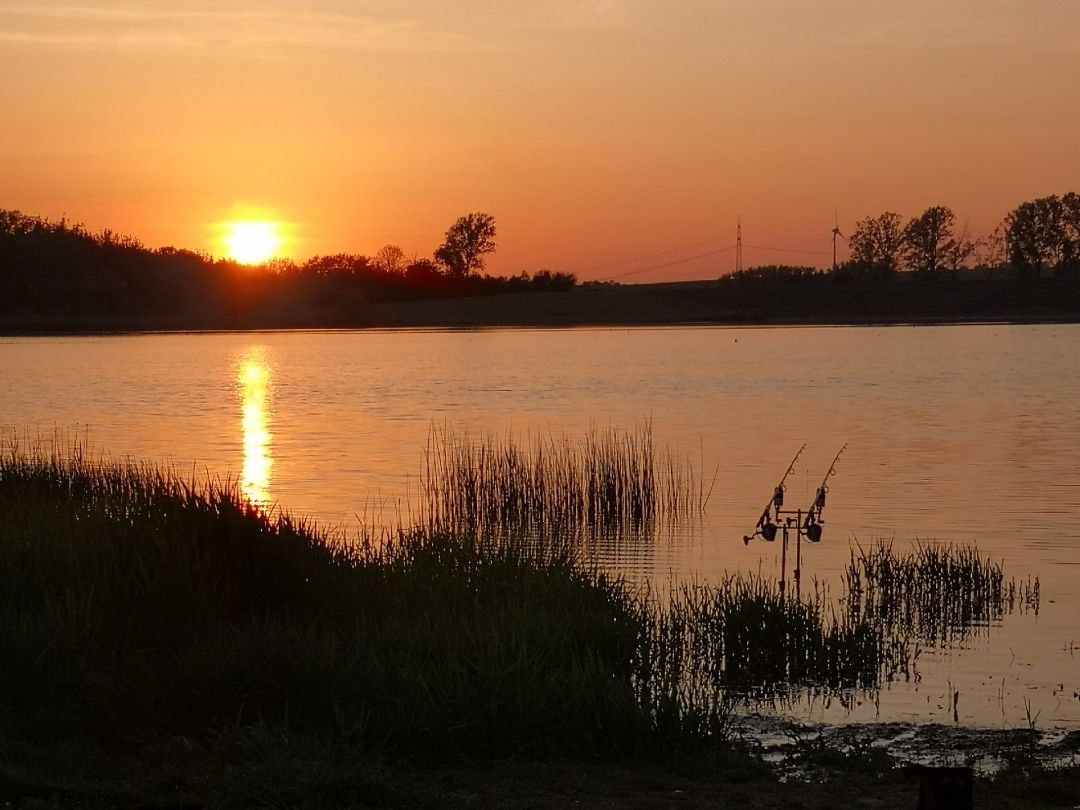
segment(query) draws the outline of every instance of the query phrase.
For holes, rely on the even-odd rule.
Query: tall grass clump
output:
[[[650,422],[631,432],[592,429],[581,439],[538,433],[522,441],[509,434],[502,438],[486,435],[477,439],[448,427],[434,427],[430,430],[421,480],[421,511],[428,525],[491,536],[556,537],[569,538],[651,532],[661,520],[672,524],[700,517],[712,492],[691,462],[677,460],[672,452],[658,453],[654,446]]]
[[[633,694],[632,675],[642,619],[636,603],[618,581],[579,566],[571,554],[552,547],[545,554],[422,530],[399,532],[378,542],[344,543],[287,516],[270,516],[249,504],[229,485],[196,485],[160,469],[93,463],[76,454],[19,453],[9,448],[0,459],[0,718],[29,736],[88,735],[123,740],[134,734],[197,734],[241,724],[280,723],[295,731],[343,737],[370,748],[444,757],[458,752],[603,750],[645,744],[650,727]]]
[[[921,544],[904,554],[896,553],[889,542],[877,542],[865,549],[856,544],[844,575],[848,613],[853,620],[873,622],[892,636],[910,636],[932,644],[944,646],[1000,622],[1004,616],[1018,609],[1039,611],[1039,579],[1020,582],[1005,576],[1002,564],[981,556],[976,546],[938,545]]]
[[[670,704],[670,694],[680,695],[683,711],[712,704],[715,696],[723,696],[722,708],[730,712],[736,705],[784,702],[808,688],[834,693],[850,690],[871,690],[880,686],[884,672],[903,663],[889,660],[894,650],[886,645],[879,629],[866,621],[849,622],[831,610],[824,588],[802,599],[781,593],[775,582],[759,576],[736,575],[713,584],[682,585],[669,592],[666,607],[647,624],[648,640],[642,645],[645,692],[658,687],[669,694],[644,694],[643,703]]]

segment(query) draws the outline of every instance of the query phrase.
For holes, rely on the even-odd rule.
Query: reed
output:
[[[980,632],[1002,621],[1003,617],[1018,610],[1038,612],[1040,595],[1039,579],[1019,581],[1005,576],[1002,563],[981,556],[976,546],[920,544],[904,554],[897,554],[889,542],[876,542],[865,549],[856,543],[844,576],[847,611],[852,620],[872,622],[893,637],[911,637],[932,645],[945,646]]]
[[[647,624],[647,638],[643,644],[642,685],[644,692],[682,690],[687,711],[697,704],[724,706],[729,713],[736,705],[756,705],[794,702],[808,690],[835,695],[879,688],[885,673],[905,663],[898,659],[905,651],[887,646],[879,629],[864,621],[850,624],[832,611],[824,588],[802,599],[780,594],[775,581],[756,576],[737,575],[712,584],[696,583],[675,588]],[[646,694],[643,702],[656,701],[655,694]]]
[[[874,689],[914,664],[919,649],[902,630],[924,630],[914,604],[941,590],[935,609],[980,616],[1011,593],[999,571],[962,549],[899,555],[886,546],[854,558],[843,609],[819,586],[802,599],[781,595],[770,579],[743,576],[673,587],[660,595],[631,585],[590,563],[574,536],[553,534],[538,543],[506,532],[450,531],[436,523],[348,540],[282,514],[268,514],[244,500],[234,485],[193,481],[158,468],[88,459],[80,452],[26,450],[10,444],[0,455],[0,713],[8,727],[26,736],[78,734],[116,740],[158,735],[208,735],[219,729],[265,724],[351,742],[361,748],[434,758],[511,752],[597,755],[673,747],[701,747],[726,738],[739,706],[767,704],[808,692],[844,697]],[[590,460],[594,455],[546,455],[531,467],[504,446],[501,460],[485,444],[448,469],[480,472],[480,462],[506,465],[500,475],[518,478],[561,468],[553,459]],[[598,439],[597,458],[611,460],[628,448],[640,463],[648,456],[640,433],[635,444]],[[966,607],[949,607],[945,584],[962,580],[949,565],[973,576]],[[555,505],[590,499],[585,475]],[[582,506],[568,518],[578,527],[589,511]]]
[[[592,428],[581,440],[540,432],[521,440],[508,433],[502,438],[486,434],[478,438],[447,426],[430,428],[420,486],[422,521],[431,528],[493,536],[580,538],[651,533],[661,522],[671,525],[696,519],[705,509],[712,491],[690,461],[677,458],[673,452],[658,453],[654,445],[651,425],[648,421],[631,432]]]
[[[373,748],[442,758],[450,752],[601,752],[706,743],[726,738],[737,697],[731,687],[816,678],[824,664],[807,662],[806,637],[818,648],[834,637],[814,625],[822,614],[795,603],[778,604],[766,582],[737,579],[660,596],[641,593],[586,562],[574,542],[530,543],[478,534],[452,534],[423,527],[347,541],[284,515],[270,515],[246,502],[232,485],[190,482],[166,470],[88,460],[80,453],[23,453],[10,448],[0,458],[0,711],[27,734],[205,734],[210,729],[255,723],[280,723],[301,731],[344,736]],[[788,635],[789,664],[756,660],[778,627]],[[788,617],[760,622],[754,610]]]
[[[582,566],[553,544],[543,553],[420,530],[349,543],[283,515],[270,516],[245,502],[230,485],[198,484],[147,466],[98,464],[76,455],[22,454],[8,450],[0,460],[0,714],[28,735],[84,734],[116,739],[133,734],[201,734],[237,724],[282,723],[295,731],[346,736],[369,748],[443,757],[455,751],[603,750],[645,744],[650,731],[629,684],[640,615],[619,582]],[[611,731],[594,740],[597,727]]]

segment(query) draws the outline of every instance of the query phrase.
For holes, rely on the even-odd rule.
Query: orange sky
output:
[[[388,241],[428,257],[453,219],[475,209],[496,215],[500,247],[488,268],[499,273],[547,267],[599,278],[729,247],[741,215],[747,264],[781,261],[827,264],[834,205],[845,233],[861,216],[891,209],[910,216],[935,203],[949,204],[981,234],[1022,199],[1080,188],[1080,2],[1070,0],[906,0],[902,4],[855,0],[532,0],[355,0],[233,2],[229,0],[0,0],[0,206],[136,235],[145,242],[222,251],[213,224],[245,208],[289,223],[294,257],[343,251],[372,254]],[[710,277],[731,269],[733,254],[728,252],[625,278],[629,281]]]

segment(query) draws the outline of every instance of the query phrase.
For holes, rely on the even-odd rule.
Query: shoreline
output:
[[[26,338],[87,338],[104,337],[263,334],[318,334],[448,332],[507,331],[610,331],[626,329],[736,329],[881,328],[975,326],[1031,326],[1080,325],[1080,316],[1063,316],[1058,318],[990,319],[942,319],[875,321],[840,320],[828,321],[803,321],[723,322],[719,321],[611,322],[524,323],[518,324],[425,324],[421,325],[326,327],[318,326],[292,327],[209,328],[143,329],[20,330],[0,328],[0,340]]]
[[[612,286],[585,285],[566,291],[524,292],[366,304],[351,316],[326,319],[313,314],[247,311],[230,315],[110,316],[10,313],[0,317],[0,337],[223,333],[275,331],[365,331],[485,329],[562,329],[658,327],[742,327],[931,326],[993,324],[1023,325],[1080,323],[1080,279],[1044,279],[1040,281],[943,279],[927,283],[904,278],[887,282],[838,283],[824,278],[810,281],[763,282],[733,280]]]
[[[737,330],[835,328],[905,328],[967,326],[1031,326],[1080,325],[1080,316],[1063,316],[1058,318],[977,319],[938,319],[879,321],[868,320],[727,322],[718,321],[612,322],[587,321],[558,323],[528,322],[517,324],[504,323],[389,325],[364,325],[339,327],[321,326],[286,327],[282,326],[255,326],[247,328],[177,328],[173,329],[139,328],[122,329],[22,330],[0,328],[0,340],[24,338],[93,338],[97,337],[268,334],[315,334],[453,332],[507,331],[611,331],[627,329],[649,330],[682,329],[722,329]]]

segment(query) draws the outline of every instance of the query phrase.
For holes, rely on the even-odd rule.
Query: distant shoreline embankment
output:
[[[925,282],[905,278],[881,282],[839,282],[826,278],[778,281],[732,280],[617,286],[584,286],[564,292],[403,302],[378,306],[379,326],[413,327],[747,325],[881,325],[914,323],[937,324],[997,322],[1033,323],[1048,322],[1080,322],[1080,282],[1072,279],[1018,280],[940,280]]]
[[[903,278],[879,282],[839,282],[825,277],[800,280],[731,280],[633,285],[586,285],[566,291],[516,293],[370,304],[352,318],[320,318],[316,312],[293,318],[278,312],[249,312],[234,316],[152,315],[125,318],[103,313],[7,313],[0,317],[0,333],[10,335],[87,334],[126,332],[236,331],[280,329],[435,328],[728,325],[856,325],[1080,322],[1080,279],[1001,280],[940,279],[929,281]]]

